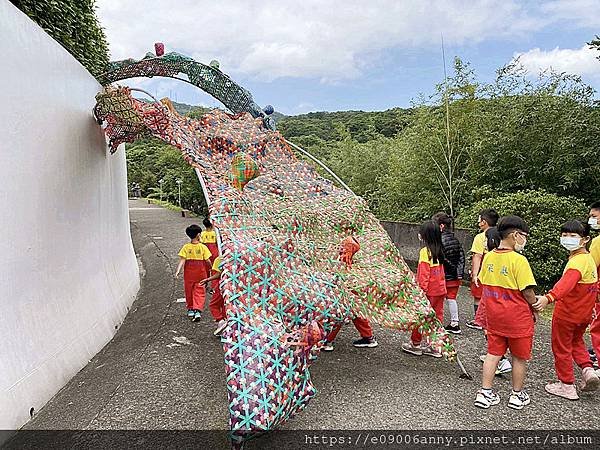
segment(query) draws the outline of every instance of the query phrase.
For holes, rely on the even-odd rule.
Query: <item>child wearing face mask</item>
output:
[[[595,304],[594,317],[590,327],[590,332],[592,343],[592,353],[595,353],[597,363],[600,363],[600,291]],[[600,231],[600,200],[590,205],[588,223],[593,230]],[[598,278],[600,284],[600,236],[596,236],[591,242],[589,251],[593,258],[597,268]],[[600,367],[595,373],[600,377]]]
[[[534,309],[541,310],[550,302],[556,303],[552,320],[552,348],[558,381],[546,385],[545,389],[548,393],[571,400],[579,399],[574,383],[575,379],[573,367],[573,360],[582,370],[582,381],[579,388],[583,391],[592,391],[597,389],[600,384],[600,380],[594,371],[591,359],[584,342],[584,334],[591,321],[594,307],[598,293],[598,285],[597,268],[593,258],[585,247],[590,239],[590,226],[577,220],[572,220],[562,224],[560,242],[570,253],[563,275],[547,295],[539,297],[534,305]]]
[[[519,410],[530,403],[530,397],[523,388],[527,367],[527,362],[531,357],[534,328],[534,317],[531,305],[536,302],[534,288],[536,284],[529,262],[520,252],[524,249],[529,230],[524,220],[516,216],[507,216],[500,219],[496,227],[501,239],[497,248],[485,255],[482,262],[479,280],[482,287],[482,301],[485,305],[488,348],[483,367],[481,390],[476,394],[475,406],[486,409],[500,402],[500,397],[493,389],[494,376],[500,361],[509,349],[512,356],[512,390],[507,407]]]

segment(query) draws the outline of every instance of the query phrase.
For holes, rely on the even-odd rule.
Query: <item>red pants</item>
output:
[[[597,357],[600,361],[600,299],[595,303],[594,318],[590,326],[590,333],[591,335],[592,347]]]
[[[208,278],[208,269],[209,263],[205,260],[186,260],[184,268],[184,287],[187,309],[202,310],[204,309],[206,293],[204,285],[203,285],[198,282],[207,278]]]
[[[586,367],[592,367],[590,356],[586,348],[583,336],[588,325],[587,323],[581,324],[575,324],[553,316],[552,323],[552,350],[554,355],[555,365],[555,369],[559,380],[567,384],[573,384],[575,380],[573,365],[573,360],[582,369]]]
[[[219,256],[218,244],[216,243],[205,243],[207,244],[203,244],[208,248],[212,255],[210,259],[211,265],[217,257],[218,256]]]
[[[362,338],[369,338],[373,337],[373,331],[371,326],[368,320],[363,318],[358,317],[353,319],[353,323]],[[328,342],[333,342],[342,327],[343,323],[340,323],[328,334],[327,339]]]
[[[219,283],[219,279],[212,281],[212,287],[213,291],[209,305],[209,309],[214,319],[217,321],[224,320],[225,316],[224,300],[221,293]]]
[[[444,303],[446,295],[438,296],[428,296],[427,297],[430,303],[436,314],[438,320],[443,321]],[[419,344],[422,339],[422,334],[415,328],[412,333],[411,338],[413,344]]]

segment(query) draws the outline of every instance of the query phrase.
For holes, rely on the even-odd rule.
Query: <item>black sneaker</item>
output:
[[[477,324],[473,321],[468,321],[467,323],[466,321],[466,326],[473,329],[479,330],[483,330],[483,328],[479,325]]]
[[[447,332],[454,334],[460,334],[462,333],[459,325],[458,324],[454,326],[450,324],[449,324],[444,327]]]
[[[374,337],[367,338],[363,338],[353,341],[353,346],[359,348],[373,348],[378,346],[378,344]]]

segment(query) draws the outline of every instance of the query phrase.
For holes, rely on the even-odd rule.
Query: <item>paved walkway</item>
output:
[[[178,249],[186,242],[185,227],[199,219],[182,218],[179,213],[153,206],[139,200],[129,202],[134,246],[143,266],[142,289],[115,338],[50,401],[27,425],[25,429],[132,429],[187,430],[202,429],[225,430],[227,426],[227,403],[222,347],[219,340],[211,335],[215,325],[207,312],[199,323],[193,323],[184,318],[185,304],[177,301],[183,296],[182,281],[173,279]],[[505,406],[510,390],[510,378],[496,378],[496,385],[502,398],[501,404],[485,412],[473,406],[474,396],[480,384],[481,365],[479,357],[485,347],[482,333],[465,328],[456,343],[466,368],[476,377],[474,381],[459,379],[458,367],[443,361],[403,354],[399,349],[406,335],[374,326],[379,347],[372,349],[355,349],[350,342],[357,336],[351,325],[345,327],[337,338],[335,352],[322,354],[310,372],[318,393],[305,410],[288,422],[284,428],[290,430],[377,429],[460,429],[464,430],[513,429],[595,429],[599,428],[600,393],[583,396],[579,402],[562,401],[545,394],[543,385],[554,378],[548,320],[542,320],[538,327],[527,385],[533,404],[521,411],[510,410]],[[462,288],[459,297],[460,310],[470,317],[472,309],[467,291]],[[206,449],[226,445],[224,433],[215,433],[215,442],[206,445]],[[268,437],[249,443],[248,448],[260,448],[268,441]]]

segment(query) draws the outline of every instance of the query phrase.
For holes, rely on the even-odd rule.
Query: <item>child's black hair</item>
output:
[[[207,228],[211,228],[212,226],[212,224],[208,216],[206,217],[205,217],[203,221],[203,225]]]
[[[597,202],[592,203],[589,208],[589,209],[593,209],[600,210],[600,201],[595,201]]]
[[[517,230],[521,231],[525,233],[529,233],[529,228],[526,222],[521,218],[517,216],[513,215],[509,215],[501,218],[498,222],[497,226],[497,230],[503,240],[513,231]]]
[[[188,226],[185,231],[188,237],[193,240],[194,239],[202,232],[202,230],[200,226],[195,224],[191,224],[193,225]]]
[[[444,212],[438,212],[432,216],[432,220],[438,224],[439,225],[445,225],[446,229],[450,228],[452,225],[453,220],[451,216]]]
[[[591,228],[588,223],[584,223],[578,220],[569,220],[562,225],[560,231],[562,233],[576,233],[582,237],[586,237],[590,236],[590,232]]]
[[[484,219],[490,227],[493,227],[497,225],[499,218],[499,214],[493,209],[482,209],[479,215],[483,221]]]
[[[420,226],[419,233],[424,243],[428,249],[434,264],[442,264],[444,259],[443,248],[441,238],[441,232],[438,224],[431,220],[425,222]]]
[[[501,239],[502,239],[500,234],[498,231],[497,227],[491,227],[486,230],[485,234],[487,241],[486,245],[489,252],[499,247]]]

